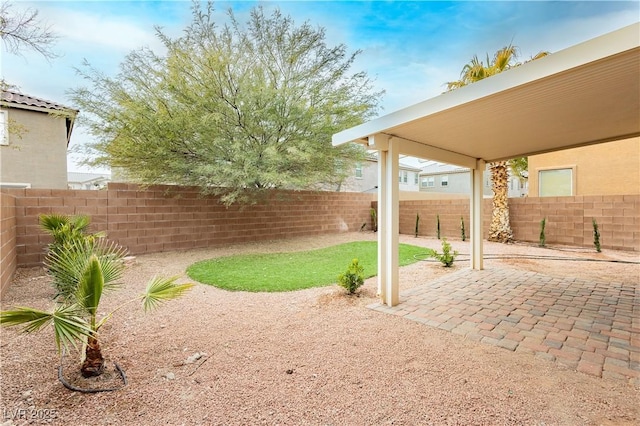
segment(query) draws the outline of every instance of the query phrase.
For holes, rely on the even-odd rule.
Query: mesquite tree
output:
[[[248,22],[242,24],[229,9],[226,25],[218,25],[214,20],[212,2],[204,6],[193,2],[193,19],[181,36],[173,39],[157,28],[157,34],[167,51],[161,55],[147,48],[131,52],[121,65],[119,74],[114,77],[104,75],[86,63],[79,73],[88,81],[89,87],[73,89],[71,96],[78,107],[88,115],[87,126],[97,140],[86,153],[93,157],[89,164],[103,164],[122,169],[131,180],[146,183],[170,183],[199,186],[206,192],[221,193],[225,203],[251,201],[264,190],[272,188],[303,189],[335,187],[351,172],[356,162],[364,158],[364,150],[354,145],[332,147],[331,134],[364,122],[376,113],[382,92],[376,92],[365,72],[349,72],[359,51],[350,54],[344,44],[332,47],[325,44],[325,31],[306,22],[299,26],[277,9],[268,16],[260,6],[251,10]]]

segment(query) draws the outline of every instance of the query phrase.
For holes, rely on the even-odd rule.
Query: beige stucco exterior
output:
[[[640,194],[640,138],[636,137],[618,141],[553,152],[529,157],[529,197],[536,197],[540,195],[539,177],[540,171],[559,169],[572,169],[573,180],[572,185],[574,193],[570,195],[582,196],[601,195],[625,195]]]
[[[0,145],[0,181],[3,185],[16,183],[29,184],[33,188],[67,189],[67,155],[68,133],[66,118],[43,111],[13,108],[1,108],[12,130],[6,132],[6,144]]]

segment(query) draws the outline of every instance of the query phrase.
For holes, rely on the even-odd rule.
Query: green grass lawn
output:
[[[228,290],[259,292],[274,292],[291,291],[333,284],[337,282],[337,276],[346,271],[352,259],[357,258],[364,269],[365,278],[377,275],[377,242],[359,241],[311,251],[285,253],[240,255],[218,258],[197,262],[188,267],[187,275],[194,280]],[[418,258],[423,258],[428,249],[400,243],[399,256],[399,265],[403,266],[416,262],[415,255],[423,254]]]

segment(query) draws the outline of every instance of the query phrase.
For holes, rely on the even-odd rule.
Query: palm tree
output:
[[[39,216],[40,228],[52,236],[52,241],[48,246],[48,252],[44,263],[53,279],[52,283],[57,291],[54,298],[66,299],[73,295],[77,286],[77,271],[69,271],[68,264],[62,265],[54,260],[66,251],[70,245],[79,242],[83,242],[94,245],[97,240],[105,237],[105,233],[102,232],[93,234],[88,233],[90,222],[89,216],[85,215],[70,216],[66,215],[53,213]],[[87,257],[91,250],[84,250],[81,252]],[[99,259],[106,259],[108,256],[99,256]],[[113,280],[118,279],[119,277],[113,277]],[[97,251],[100,247],[94,247]],[[109,281],[110,277],[105,277]]]
[[[48,325],[53,325],[56,344],[59,351],[73,347],[78,348],[78,343],[85,343],[85,358],[81,366],[82,377],[99,376],[103,371],[105,362],[100,344],[99,329],[112,317],[113,313],[132,302],[141,301],[145,311],[155,308],[162,302],[179,297],[191,288],[193,284],[176,284],[177,277],[169,278],[153,278],[147,285],[144,293],[122,305],[100,319],[97,314],[99,305],[104,292],[119,287],[117,281],[122,277],[125,266],[123,258],[127,251],[113,243],[109,243],[104,239],[80,238],[75,240],[65,242],[63,249],[56,252],[50,251],[48,257],[48,268],[53,277],[62,281],[67,292],[54,309],[48,312],[26,307],[19,307],[12,310],[0,312],[0,325],[13,326],[23,326],[24,332],[36,332]]]
[[[491,163],[489,166],[491,174],[493,198],[492,218],[489,233],[489,241],[508,243],[513,241],[513,234],[510,224],[508,201],[508,180],[510,167],[522,178],[522,166],[526,163],[526,159],[513,159],[507,162],[503,161]],[[495,53],[493,58],[486,57],[486,64],[475,55],[468,64],[463,67],[459,80],[447,83],[447,92],[492,76],[522,64],[517,61],[517,47],[510,44],[499,50]],[[549,52],[540,52],[527,62],[547,56]]]

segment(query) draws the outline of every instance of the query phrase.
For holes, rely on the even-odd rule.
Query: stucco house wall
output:
[[[355,168],[352,175],[348,177],[343,183],[340,190],[350,192],[359,192],[376,193],[378,184],[378,166],[377,159],[369,159],[364,161],[360,164],[361,168]],[[419,179],[415,179],[420,174],[420,169],[401,163],[399,166],[399,187],[401,191],[415,192],[419,191]],[[403,181],[406,173],[406,182]]]
[[[32,188],[67,189],[67,146],[77,111],[58,104],[8,90],[2,92],[0,103],[0,114],[3,124],[3,129],[0,145],[0,185],[11,187],[21,183]]]
[[[640,137],[623,140],[531,156],[529,158],[529,197],[540,197],[540,172],[558,169],[571,169],[573,181],[573,196],[614,195],[640,194]]]
[[[456,168],[449,171],[437,172],[424,172],[420,174],[420,191],[430,193],[453,194],[471,194],[470,172],[466,169],[462,169]],[[508,197],[513,198],[518,198],[526,195],[528,186],[522,184],[518,178],[510,176],[508,184]],[[492,195],[491,175],[489,171],[483,171],[483,195],[490,198]],[[446,179],[446,185],[442,184],[444,179]],[[432,186],[428,186],[431,178]]]

